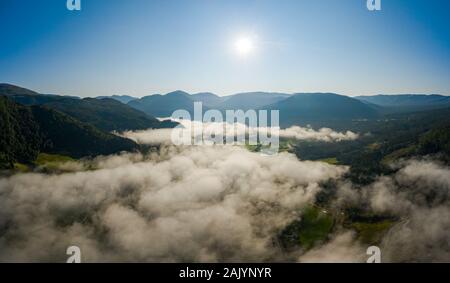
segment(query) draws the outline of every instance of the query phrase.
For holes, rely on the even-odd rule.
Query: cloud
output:
[[[120,134],[122,136],[130,139],[140,144],[148,144],[152,145],[163,144],[171,144],[171,136],[174,129],[151,129],[149,130],[131,131],[127,131]]]
[[[81,247],[83,262],[210,262],[255,261],[346,262],[365,262],[367,246],[360,242],[357,234],[337,221],[327,241],[305,252],[301,248],[288,252],[278,245],[277,236],[292,221],[302,219],[301,210],[315,201],[316,195],[326,189],[321,186],[331,179],[336,186],[336,194],[329,209],[331,213],[340,213],[346,209],[358,207],[370,215],[389,216],[397,222],[383,235],[380,244],[383,262],[437,262],[450,260],[450,173],[449,167],[429,160],[409,160],[398,165],[396,174],[381,176],[373,183],[363,187],[358,186],[345,179],[346,167],[329,165],[321,162],[300,161],[293,155],[286,153],[270,156],[264,156],[231,146],[191,147],[162,146],[159,153],[143,154],[121,154],[80,161],[79,167],[86,171],[52,174],[26,173],[0,179],[0,262],[64,262],[67,257],[65,253],[67,247],[74,245]]]
[[[342,208],[358,205],[371,214],[389,216],[399,220],[384,236],[380,245],[383,262],[450,262],[450,170],[447,166],[428,160],[410,160],[398,164],[398,172],[390,176],[380,176],[376,182],[362,188],[352,188],[353,184],[340,185],[335,202],[335,206]],[[356,241],[354,245],[360,245]]]
[[[299,140],[311,140],[329,142],[336,142],[350,140],[356,140],[359,136],[359,135],[350,131],[342,132],[336,132],[329,128],[322,128],[318,130],[315,130],[311,128],[306,127],[292,126],[292,127],[285,129],[280,130],[280,137],[293,138]]]
[[[401,261],[416,262],[450,262],[450,168],[431,161],[424,161],[412,160],[404,163],[402,168],[390,180],[382,179],[378,185],[389,190],[384,198],[379,197],[381,191],[376,191],[378,198],[372,198],[372,206],[381,211],[389,211],[401,218],[401,222],[392,229],[383,239],[382,246],[385,251],[385,260],[395,262]]]
[[[301,208],[314,201],[315,196],[321,189],[320,182],[339,178],[347,171],[346,167],[334,166],[318,162],[298,161],[294,155],[284,153],[274,156],[263,156],[238,147],[222,146],[216,147],[163,148],[160,154],[147,156],[128,154],[99,158],[93,161],[96,165],[96,170],[49,175],[33,173],[15,175],[8,178],[0,179],[0,261],[64,261],[66,247],[76,245],[82,249],[82,261],[178,262],[183,261],[246,261],[285,260],[289,255],[283,254],[273,241],[279,231],[293,220],[298,218]]]
[[[309,251],[303,255],[299,258],[299,262],[306,263],[360,263],[366,261],[366,252],[367,246],[365,250],[362,245],[355,241],[355,237],[354,233],[350,232],[345,232],[336,235],[331,241],[327,243],[322,246],[315,248]]]
[[[203,132],[203,139],[209,140],[216,134],[220,133],[224,138],[229,137],[240,137],[243,139],[246,135],[257,138],[258,132],[271,133],[281,138],[287,138],[299,140],[330,142],[338,142],[359,139],[359,135],[350,131],[342,132],[337,132],[329,128],[322,128],[318,130],[312,129],[314,128],[294,126],[286,129],[261,127],[248,127],[244,124],[238,123],[231,124],[227,123],[211,122],[205,123],[197,121],[183,120],[174,120],[179,123],[186,129],[192,129],[191,134],[193,139],[197,138],[201,138]],[[160,144],[165,143],[169,144],[174,142],[173,137],[179,137],[183,129],[177,128],[175,129],[153,129],[137,131],[128,131],[121,134],[123,136],[142,144]],[[176,144],[181,144],[177,140]]]

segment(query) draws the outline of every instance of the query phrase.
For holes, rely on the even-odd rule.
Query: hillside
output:
[[[296,94],[286,99],[263,108],[264,109],[280,111],[280,122],[281,126],[300,125],[305,125],[310,123],[319,122],[346,121],[364,119],[370,119],[378,117],[378,112],[368,105],[358,100],[349,97],[331,93],[306,93],[304,94]]]
[[[450,97],[441,95],[433,95],[411,94],[404,94],[402,95],[384,95],[366,96],[362,96],[354,97],[358,100],[382,107],[382,112],[387,113],[404,112],[419,111],[442,108],[450,107]]]
[[[43,105],[59,111],[71,116],[79,121],[90,124],[100,129],[108,131],[141,130],[151,128],[168,128],[173,127],[177,124],[169,122],[161,122],[155,118],[118,101],[110,98],[100,99],[88,98],[82,99],[64,96],[39,94],[30,90],[11,85],[2,84],[0,87],[0,94],[8,97],[18,103],[29,106],[34,105]]]
[[[190,94],[182,91],[177,91],[164,95],[151,95],[138,100],[131,101],[128,105],[151,115],[159,117],[170,117],[174,111],[181,109],[186,110],[192,114],[194,102],[198,101],[203,103],[203,112],[211,108],[221,110],[242,110],[246,111],[252,109],[256,110],[263,109],[267,109],[280,110],[281,122],[286,126],[297,124],[300,122],[335,121],[358,119],[368,119],[378,117],[378,111],[383,107],[364,102],[345,96],[328,93],[320,93],[300,94],[292,95],[280,93],[260,92],[241,93],[229,96],[221,97],[211,93]]]
[[[174,111],[182,109],[188,111],[193,116],[194,102],[189,94],[185,92],[181,91],[176,91],[163,95],[153,95],[144,97],[138,100],[131,101],[128,105],[145,113],[157,117],[170,117]]]
[[[87,156],[91,156],[116,153],[122,151],[134,151],[139,147],[133,141],[119,137],[109,133],[103,132],[88,124],[80,122],[67,115],[44,106],[22,106],[3,96],[0,96],[0,146],[0,168],[11,168],[15,162],[26,163],[32,163],[40,152],[44,152],[61,154],[77,158]]]
[[[29,96],[39,95],[39,93],[33,91],[28,89],[17,86],[10,84],[4,83],[0,83],[0,93],[1,95],[10,96],[18,95]]]
[[[282,101],[290,97],[290,95],[286,94],[277,93],[257,92],[250,92],[248,93],[242,93],[233,95],[225,98],[225,100],[217,106],[219,109],[226,110],[238,110],[238,109],[246,111],[250,109],[258,109],[263,107],[269,105]]]
[[[201,93],[193,94],[189,97],[195,102],[202,102],[204,106],[208,107],[215,108],[226,99],[225,97],[221,97],[216,95],[212,93],[207,92],[205,93]]]
[[[408,159],[419,156],[433,155],[433,159],[437,159],[447,164],[450,162],[450,108],[443,109],[387,115],[380,119],[365,121],[358,121],[354,123],[343,123],[348,126],[352,125],[351,130],[361,134],[359,138],[353,141],[334,143],[300,141],[293,144],[293,150],[299,158],[311,160],[334,160],[334,163],[351,166],[350,176],[354,182],[367,184],[374,181],[377,176],[391,172],[390,163],[404,158]]]
[[[126,95],[114,95],[110,96],[99,96],[94,98],[99,99],[110,98],[116,100],[124,104],[126,104],[133,100],[139,99],[138,98]]]
[[[40,132],[38,123],[35,120],[32,113],[29,108],[17,104],[4,97],[0,96],[0,168],[11,168],[15,162],[20,162],[25,163],[36,158],[42,141],[42,137]]]
[[[41,151],[60,154],[78,158],[86,156],[105,155],[116,153],[123,151],[132,151],[136,150],[138,146],[133,141],[108,133],[103,132],[88,124],[80,122],[69,116],[44,106],[30,106],[35,120],[39,125],[41,134],[44,138],[44,142],[41,147]]]
[[[40,94],[34,91],[14,85],[1,83],[0,86],[0,96],[6,96],[18,103],[26,106],[33,105],[38,105],[53,101],[59,97],[57,96]]]
[[[161,128],[165,126],[158,120],[142,112],[132,108],[116,100],[108,98],[101,99],[87,98],[80,100],[62,98],[43,104],[46,106],[55,109],[71,116],[82,122],[90,124],[100,129],[107,131],[142,130],[140,129],[157,128]]]
[[[177,91],[162,95],[155,95],[147,96],[141,99],[132,101],[128,104],[132,107],[154,116],[159,117],[170,117],[174,111],[181,109],[186,110],[192,115],[194,102],[203,102],[203,112],[210,108],[222,110],[236,110],[240,109],[246,111],[250,109],[258,109],[264,106],[272,104],[285,99],[290,96],[287,94],[276,93],[258,92],[242,93],[224,97],[220,97],[212,93],[200,93],[191,95],[188,93],[181,91]]]

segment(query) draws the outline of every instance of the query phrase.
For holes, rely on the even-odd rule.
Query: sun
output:
[[[253,52],[255,45],[254,47],[254,43],[250,38],[246,37],[241,37],[235,41],[235,49],[237,54],[241,56],[247,56]]]

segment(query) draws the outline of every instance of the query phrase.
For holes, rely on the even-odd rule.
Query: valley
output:
[[[263,144],[237,146],[235,150],[218,147],[177,148],[167,144],[147,144],[126,136],[134,130],[156,133],[173,128],[178,123],[156,120],[157,115],[164,116],[176,107],[186,107],[187,113],[194,110],[194,102],[203,101],[208,109],[225,105],[246,108],[255,99],[259,100],[261,109],[280,109],[281,123],[287,126],[307,125],[312,133],[322,127],[357,133],[356,138],[345,140],[319,140],[280,136],[279,160],[274,163],[277,167],[288,159],[297,170],[292,168],[276,176],[269,188],[278,194],[288,185],[287,195],[302,192],[315,195],[291,207],[286,200],[275,201],[269,198],[266,209],[269,217],[275,217],[265,233],[261,223],[251,229],[260,230],[264,237],[256,241],[263,241],[267,250],[257,260],[269,261],[276,260],[289,261],[317,259],[315,253],[337,243],[351,246],[350,251],[363,250],[363,246],[380,245],[388,249],[386,241],[402,231],[404,225],[418,217],[412,212],[377,208],[375,201],[377,188],[386,186],[394,179],[394,192],[411,188],[411,184],[399,179],[407,170],[412,166],[430,166],[436,170],[448,170],[450,159],[450,112],[446,100],[438,107],[435,96],[417,96],[421,103],[415,104],[412,112],[385,110],[386,105],[366,104],[358,100],[333,94],[303,94],[287,95],[263,93],[244,94],[240,105],[240,94],[227,98],[216,97],[212,94],[191,95],[180,92],[156,97],[155,108],[144,107],[148,102],[131,103],[137,99],[118,101],[124,97],[107,97],[84,99],[42,95],[29,90],[9,85],[1,85],[0,100],[2,118],[1,161],[4,177],[38,174],[44,178],[71,178],[77,174],[92,175],[129,168],[137,169],[143,166],[155,166],[147,175],[166,162],[193,154],[189,162],[197,162],[194,152],[198,150],[204,156],[221,152],[230,163],[235,151],[263,167],[269,157],[256,157],[265,148]],[[426,213],[435,213],[436,205],[446,203],[447,196],[441,196],[437,189],[448,184],[444,183],[420,191],[428,183],[421,183],[420,190],[405,196],[401,194],[391,196],[399,202],[410,202],[410,206],[432,206]],[[55,219],[56,229],[77,224],[92,225],[94,211],[67,211]],[[246,188],[259,189],[264,183],[256,182],[249,185],[252,174],[259,174],[261,167],[242,168],[248,175],[236,175],[231,171],[225,175],[235,181],[240,180],[239,190]],[[306,174],[313,172],[316,165],[337,172],[306,185],[285,173]],[[129,195],[134,197],[123,201],[132,207],[139,205],[133,200],[142,198],[136,187],[126,185],[116,198]],[[255,206],[244,217],[258,221],[261,207]],[[183,205],[198,205],[203,202],[201,193],[196,200],[182,199]],[[433,108],[416,109],[427,98],[432,100]],[[192,179],[181,170],[181,181],[191,184]],[[240,258],[253,259],[251,253],[246,256],[238,247]],[[226,194],[234,195],[231,185],[225,189]],[[217,155],[206,162],[221,162]],[[231,256],[224,253],[217,260],[223,260]],[[424,198],[424,202],[416,203],[417,196]],[[205,186],[194,182],[193,188]],[[214,189],[208,184],[205,192]],[[101,180],[100,187],[109,186]],[[389,261],[397,257],[389,254]],[[120,180],[114,186],[122,187]],[[231,244],[238,244],[240,240],[236,239]],[[202,259],[191,255],[192,260]],[[257,196],[250,204],[263,196]],[[415,98],[407,96],[408,102]]]

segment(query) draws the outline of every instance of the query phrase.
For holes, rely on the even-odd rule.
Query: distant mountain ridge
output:
[[[302,125],[307,124],[333,125],[332,122],[377,119],[385,115],[395,113],[404,113],[443,108],[450,106],[450,97],[439,95],[383,95],[350,97],[333,93],[299,93],[291,94],[271,92],[252,92],[240,93],[228,96],[219,96],[213,93],[207,92],[192,94],[179,90],[164,95],[158,94],[135,99],[131,96],[124,96],[98,97],[94,99],[77,99],[67,100],[63,97],[43,95],[21,88],[16,89],[10,85],[3,87],[10,92],[15,101],[27,105],[44,104],[70,115],[84,122],[88,122],[104,130],[122,130],[129,129],[133,130],[147,128],[173,127],[173,124],[169,125],[152,117],[170,117],[175,110],[186,110],[193,116],[195,102],[203,102],[203,112],[212,109],[217,109],[223,113],[227,110],[280,110],[280,122],[282,126]],[[0,94],[2,94],[2,87],[0,83]],[[125,99],[119,104],[120,99]],[[128,104],[122,104],[128,100]]]
[[[226,110],[242,110],[246,111],[251,109],[258,110],[280,110],[280,123],[285,126],[297,125],[304,122],[311,121],[347,120],[358,119],[372,119],[378,116],[378,110],[356,99],[341,95],[329,93],[317,93],[293,94],[262,92],[255,92],[241,93],[225,97],[220,97],[211,93],[190,94],[182,91],[178,91],[163,95],[154,95],[143,97],[142,99],[131,101],[129,105],[147,113],[159,117],[170,117],[174,111],[181,109],[187,110],[192,115],[195,102],[199,101],[203,103],[203,112],[210,108],[217,109],[223,112]]]
[[[211,108],[223,111],[228,110],[238,110],[238,109],[246,111],[250,109],[257,109],[266,105],[269,105],[282,100],[290,96],[289,94],[261,92],[257,92],[241,93],[229,96],[221,97],[211,93],[202,93],[192,94],[182,91],[176,91],[163,95],[154,95],[146,96],[140,99],[129,102],[128,105],[151,115],[158,117],[170,117],[174,111],[182,109],[187,111],[193,115],[194,105],[195,102],[203,102],[203,112]]]
[[[128,105],[149,115],[162,118],[166,117],[170,117],[174,111],[182,109],[187,111],[193,115],[194,107],[194,101],[191,97],[191,95],[183,91],[176,91],[163,95],[153,95],[144,97],[138,100],[134,100],[128,103]]]
[[[4,95],[18,103],[26,106],[37,105],[43,105],[62,112],[69,115],[82,122],[90,124],[100,129],[107,131],[144,130],[150,128],[171,128],[177,124],[169,121],[162,122],[151,116],[135,109],[127,105],[110,98],[99,99],[89,98],[79,99],[65,96],[40,94],[27,89],[6,84],[0,84],[0,95]]]
[[[246,111],[250,109],[258,109],[268,105],[270,105],[286,99],[292,95],[280,93],[262,92],[248,92],[246,93],[241,93],[230,96],[225,99],[218,107],[223,110],[234,109],[240,109]]]
[[[364,96],[360,96],[354,97],[361,101],[382,107],[381,112],[386,113],[405,112],[409,112],[442,108],[450,107],[450,97],[441,95],[433,94],[429,95],[419,94],[403,94],[399,95],[384,95]]]
[[[195,102],[202,102],[206,107],[210,107],[213,108],[219,105],[228,98],[226,97],[221,97],[215,94],[209,92],[205,92],[203,93],[199,93],[193,94],[189,97]]]
[[[229,96],[221,97],[211,93],[190,94],[183,91],[177,91],[164,95],[151,95],[130,102],[129,105],[150,115],[161,117],[170,117],[174,111],[181,109],[187,110],[192,116],[194,102],[203,102],[203,111],[210,109],[217,109],[223,112],[227,110],[242,110],[246,111],[250,109],[260,110],[264,109],[271,110],[280,110],[280,122],[282,126],[311,124],[324,125],[340,121],[364,119],[376,119],[386,114],[422,111],[437,108],[444,108],[448,106],[449,97],[437,95],[423,96],[400,95],[396,96],[350,97],[333,93],[299,93],[293,94],[262,92],[255,92],[241,93]]]
[[[134,100],[139,99],[139,98],[127,95],[114,95],[110,96],[99,96],[94,98],[99,99],[110,98],[116,100],[124,104],[128,104],[129,102]]]
[[[317,122],[342,121],[345,120],[372,119],[377,118],[379,115],[375,109],[358,100],[345,96],[332,93],[297,93],[286,99],[271,105],[263,107],[268,110],[279,110],[280,114],[280,125],[286,127],[293,125],[305,125]]]
[[[354,98],[369,102],[377,105],[384,106],[405,106],[428,105],[439,105],[446,104],[450,103],[450,97],[441,95],[433,94],[429,95],[421,94],[409,94],[391,95],[387,95],[379,94],[381,95],[367,96],[358,96]]]

